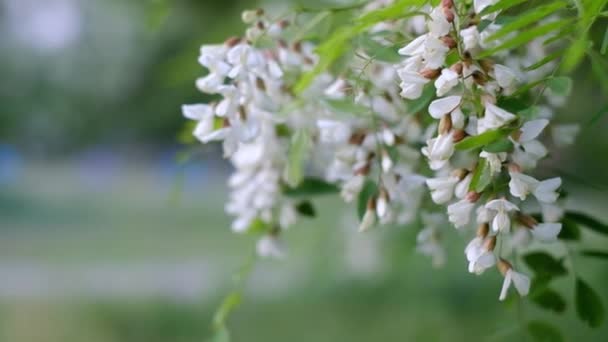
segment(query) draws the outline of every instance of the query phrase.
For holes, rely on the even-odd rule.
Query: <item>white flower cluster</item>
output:
[[[298,78],[314,70],[319,60],[312,43],[289,40],[286,32],[290,22],[269,20],[263,11],[245,11],[242,20],[251,25],[244,38],[233,38],[220,45],[202,46],[199,62],[209,73],[195,83],[202,92],[220,98],[216,103],[183,106],[186,118],[199,121],[193,133],[201,142],[222,141],[225,157],[229,158],[235,169],[229,180],[231,195],[225,211],[235,216],[232,229],[243,233],[262,223],[270,227],[257,246],[262,256],[283,256],[284,250],[278,238],[280,231],[295,222],[298,214],[294,203],[282,191],[292,185],[285,172],[290,166],[291,135],[302,134],[309,145],[299,146],[309,162],[306,171],[340,187],[341,195],[345,202],[363,201],[359,231],[365,231],[379,224],[395,223],[401,225],[421,221],[423,227],[418,236],[418,251],[433,258],[433,265],[440,265],[447,259],[440,236],[447,220],[458,229],[476,222],[478,231],[465,250],[471,273],[480,274],[495,264],[506,279],[499,299],[504,299],[511,282],[522,296],[529,291],[529,278],[515,271],[507,259],[510,253],[500,247],[504,239],[515,251],[524,247],[533,239],[543,242],[555,241],[561,229],[562,208],[556,203],[561,182],[559,178],[538,180],[529,175],[549,152],[539,139],[551,122],[552,106],[564,103],[548,91],[539,95],[538,114],[525,116],[503,105],[503,100],[517,92],[523,81],[529,82],[545,77],[549,69],[525,71],[525,66],[544,57],[543,45],[532,41],[530,52],[522,56],[502,52],[496,56],[478,57],[497,43],[486,39],[502,27],[495,21],[497,13],[481,16],[480,11],[498,1],[494,0],[475,0],[472,6],[462,3],[457,9],[451,0],[443,0],[439,6],[426,9],[428,15],[375,24],[366,34],[375,47],[395,46],[391,37],[416,37],[398,51],[402,62],[376,59],[374,52],[359,47],[339,72],[321,71],[306,90],[298,94],[293,90]],[[575,126],[554,126],[553,135],[557,146],[572,142],[577,130]],[[544,223],[523,212],[535,206],[542,210]],[[365,10],[369,11],[389,5],[391,1],[373,1]],[[436,212],[436,204],[445,206],[447,214]]]

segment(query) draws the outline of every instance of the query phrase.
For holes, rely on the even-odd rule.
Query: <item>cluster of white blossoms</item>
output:
[[[470,272],[478,275],[494,265],[505,277],[500,299],[504,299],[511,283],[522,296],[528,294],[530,281],[507,261],[513,252],[523,248],[533,240],[555,242],[560,231],[563,211],[557,203],[561,182],[559,178],[539,180],[530,175],[549,151],[539,139],[550,126],[557,147],[572,142],[578,127],[551,125],[552,107],[564,102],[548,90],[539,92],[534,113],[522,114],[525,110],[512,111],[505,100],[518,91],[524,81],[529,83],[542,78],[552,71],[551,64],[526,72],[526,67],[543,58],[545,48],[540,39],[534,40],[525,54],[500,53],[486,57],[483,53],[499,43],[487,39],[502,28],[495,19],[500,14],[479,15],[497,0],[475,0],[472,5],[444,0],[437,7],[421,9],[427,13],[376,24],[366,31],[366,37],[376,49],[390,49],[396,38],[407,37],[409,42],[398,51],[397,59],[377,59],[374,50],[356,47],[354,55],[337,71],[322,70],[302,93],[293,90],[301,76],[313,72],[319,60],[313,43],[299,40],[288,28],[295,23],[284,20],[270,20],[262,10],[243,12],[243,21],[251,25],[243,38],[233,38],[220,45],[206,45],[201,48],[200,63],[209,73],[196,82],[197,88],[219,100],[208,104],[184,105],[183,112],[187,118],[198,121],[194,134],[201,142],[222,141],[225,158],[229,158],[235,170],[229,179],[231,194],[225,210],[235,217],[232,227],[235,232],[247,232],[261,225],[266,228],[258,244],[258,252],[263,256],[281,256],[285,253],[278,234],[295,222],[298,215],[297,205],[284,191],[299,186],[288,175],[294,151],[307,163],[302,171],[338,186],[345,202],[359,201],[361,221],[358,230],[365,231],[379,224],[406,224],[421,222],[417,251],[433,258],[433,264],[440,265],[447,260],[440,233],[447,222],[460,229],[477,224],[477,234],[464,249]],[[372,1],[363,11],[370,11],[390,5],[392,1]],[[543,223],[524,211],[541,209]]]

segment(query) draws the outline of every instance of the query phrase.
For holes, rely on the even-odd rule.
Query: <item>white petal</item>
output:
[[[557,177],[551,179],[545,180],[540,182],[534,191],[534,195],[540,202],[549,203],[554,203],[557,199],[559,195],[556,190],[561,186],[561,178]]]
[[[525,296],[529,293],[530,285],[530,278],[527,276],[521,273],[516,272],[511,270],[511,275],[513,283],[516,289],[521,296]]]
[[[521,135],[519,138],[519,142],[527,142],[532,140],[538,137],[548,124],[550,122],[546,119],[539,119],[537,120],[529,121],[524,124],[521,129]]]
[[[438,99],[431,103],[428,109],[431,116],[436,119],[441,119],[445,114],[449,113],[455,109],[460,104],[462,96],[449,96],[444,98]]]
[[[532,233],[536,239],[545,242],[553,242],[557,240],[557,237],[560,232],[562,228],[562,223],[541,223],[534,227]]]
[[[513,271],[509,269],[506,273],[504,279],[502,287],[499,298],[501,301],[505,299],[506,299],[507,293],[511,283],[511,278]]]

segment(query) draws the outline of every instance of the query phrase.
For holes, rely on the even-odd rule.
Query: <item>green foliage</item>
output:
[[[483,148],[484,151],[492,153],[509,152],[510,152],[514,149],[514,145],[513,144],[509,139],[505,138],[502,139],[497,141],[496,141],[485,146]]]
[[[590,250],[584,250],[580,252],[581,255],[594,258],[604,259],[608,259],[608,251]]]
[[[309,152],[311,146],[310,133],[304,129],[299,129],[294,134],[292,138],[288,155],[288,161],[286,169],[286,182],[292,187],[296,187],[304,179],[304,164],[307,158],[308,150]]]
[[[320,179],[314,178],[305,178],[295,187],[288,187],[283,190],[283,194],[289,197],[296,198],[315,196],[330,194],[334,194],[340,191],[336,185],[328,183]]]
[[[365,183],[358,197],[357,206],[357,210],[358,216],[361,221],[365,213],[367,208],[367,204],[370,198],[377,195],[378,191],[377,184],[372,181],[368,179]]]
[[[562,240],[573,241],[580,240],[581,234],[578,224],[574,221],[566,217],[562,219],[562,228],[558,236],[559,239]]]
[[[542,6],[535,7],[533,11],[527,11],[513,20],[503,26],[496,32],[487,38],[486,41],[490,41],[502,38],[514,32],[524,28],[531,24],[535,23],[558,10],[559,10],[567,6],[567,2],[559,0]]]
[[[476,167],[469,187],[469,191],[474,191],[480,193],[490,184],[492,179],[491,175],[491,171],[486,159],[481,158],[478,163]]]
[[[535,320],[528,322],[527,327],[528,332],[532,336],[535,341],[540,342],[563,342],[564,340],[561,334],[557,328],[550,324],[542,321]]]
[[[373,39],[368,35],[361,35],[358,39],[358,45],[371,59],[391,63],[400,63],[403,57],[398,54],[398,50],[396,46],[387,46],[379,43]]]
[[[526,0],[501,0],[496,3],[496,4],[486,7],[480,14],[481,16],[485,15],[499,11],[502,11],[507,10],[522,3],[528,1]]]
[[[316,217],[316,211],[312,203],[308,200],[304,200],[296,204],[296,210],[300,215],[313,218]]]
[[[580,278],[577,278],[575,288],[576,294],[575,298],[576,304],[576,310],[580,319],[586,322],[591,327],[596,328],[600,326],[604,319],[605,314],[605,310],[602,304],[601,298],[599,296],[587,283]]]
[[[592,217],[583,213],[570,211],[565,213],[565,220],[570,220],[586,227],[593,231],[604,235],[608,235],[608,225],[607,225]]]
[[[371,113],[371,109],[361,105],[357,104],[350,98],[344,99],[324,99],[323,101],[327,106],[331,110],[335,113],[348,115],[353,116],[367,116],[369,117]]]
[[[563,313],[566,308],[566,302],[564,298],[556,291],[550,288],[546,287],[538,292],[530,296],[530,299],[536,304],[544,309],[551,310],[557,313]]]
[[[456,144],[455,147],[458,150],[469,150],[483,147],[490,144],[495,142],[509,135],[512,130],[508,129],[498,129],[496,130],[490,130],[476,136],[471,136],[464,139]]]
[[[429,84],[424,87],[422,95],[418,99],[405,101],[408,105],[408,111],[411,113],[418,113],[422,111],[426,111],[426,109],[435,96],[436,90],[433,84]]]
[[[546,85],[554,94],[558,96],[562,96],[566,97],[569,96],[572,90],[572,78],[564,76],[559,77],[552,77],[547,80]]]
[[[562,276],[567,274],[567,270],[564,266],[562,260],[558,260],[549,254],[542,252],[531,252],[523,256],[524,261],[537,277],[550,279],[550,278]]]

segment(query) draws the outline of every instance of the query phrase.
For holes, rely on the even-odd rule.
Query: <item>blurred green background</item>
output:
[[[197,63],[199,45],[242,33],[239,11],[261,5],[251,0],[122,1],[118,0],[0,0],[0,262],[0,341],[20,342],[99,341],[105,342],[204,341],[209,337],[211,316],[230,286],[230,277],[251,254],[255,239],[231,234],[223,205],[227,190],[223,184],[230,169],[215,147],[196,147],[193,159],[185,164],[176,163],[176,156],[185,148],[178,143],[178,133],[184,124],[179,105],[205,100],[192,84],[203,71]],[[525,338],[517,331],[521,320],[540,318],[556,322],[568,340],[607,341],[608,326],[592,330],[576,319],[571,301],[564,316],[538,311],[530,301],[500,303],[497,299],[502,280],[494,271],[478,277],[468,274],[462,251],[467,239],[453,229],[446,229],[450,252],[446,268],[432,269],[430,261],[414,252],[415,228],[382,228],[366,235],[356,234],[355,214],[336,199],[318,199],[319,219],[303,222],[286,234],[291,251],[286,261],[258,263],[246,290],[245,301],[229,322],[234,341],[502,341]],[[584,128],[576,144],[553,155],[545,164],[545,176],[562,175],[570,192],[569,205],[608,221],[608,120],[605,116],[591,125],[586,124],[607,102],[607,94],[597,86],[586,63],[576,72],[574,95],[558,115],[561,122],[581,122]],[[594,286],[608,304],[608,272],[598,261],[576,258],[577,271]],[[585,245],[606,249],[605,238],[585,232]],[[572,279],[559,279],[556,288],[572,299]],[[282,6],[286,1],[264,2],[264,6]],[[594,27],[600,37],[605,20]]]

